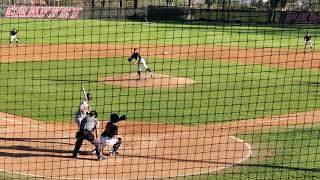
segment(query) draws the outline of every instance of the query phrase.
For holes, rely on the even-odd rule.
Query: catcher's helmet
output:
[[[87,93],[86,95],[88,100],[92,100],[93,97],[91,93]]]
[[[114,113],[113,112],[110,116],[110,122],[115,123],[119,121],[119,115]]]
[[[110,116],[110,122],[112,123],[116,123],[120,121],[128,119],[127,118],[127,116],[125,115],[123,115],[119,117],[119,115],[115,113],[112,113]]]

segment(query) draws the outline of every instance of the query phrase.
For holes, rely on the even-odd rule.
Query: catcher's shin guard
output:
[[[115,144],[113,146],[110,151],[110,155],[113,155],[118,154],[117,150],[118,150],[122,142],[122,139],[120,138],[118,138],[118,142]]]

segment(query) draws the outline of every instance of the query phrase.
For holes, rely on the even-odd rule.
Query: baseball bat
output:
[[[82,85],[82,89],[83,93],[84,96],[86,101],[88,102],[87,94],[85,89],[84,85]],[[91,113],[91,107],[89,103],[88,104],[88,109]]]
[[[82,89],[83,93],[84,96],[86,101],[88,102],[87,92],[86,91],[84,85],[82,85]],[[95,132],[96,137],[98,138],[98,129],[96,129]],[[88,104],[88,109],[91,113],[91,107],[89,103]]]

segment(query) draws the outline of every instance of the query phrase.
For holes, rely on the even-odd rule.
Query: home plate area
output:
[[[72,158],[72,153],[75,141],[74,135],[76,131],[71,123],[62,123],[50,124],[26,118],[8,114],[0,113],[0,155],[0,161],[5,163],[0,163],[0,169],[6,172],[32,177],[74,179],[135,179],[172,177],[201,174],[216,171],[233,165],[241,162],[249,158],[251,154],[251,145],[235,137],[221,134],[212,129],[205,130],[194,127],[189,128],[177,125],[173,126],[168,125],[125,122],[121,122],[119,127],[121,136],[124,141],[119,150],[119,154],[115,156],[107,156],[107,159],[103,161],[98,161],[95,155],[86,155],[82,154],[76,159]],[[82,149],[92,149],[93,145],[85,144]],[[105,152],[111,147],[106,147]]]

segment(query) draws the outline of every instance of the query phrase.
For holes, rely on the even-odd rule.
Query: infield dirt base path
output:
[[[71,157],[75,140],[74,135],[76,131],[74,125],[66,123],[62,124],[49,124],[9,114],[0,113],[0,124],[3,128],[0,132],[0,155],[0,161],[6,163],[0,163],[0,169],[4,170],[8,172],[38,177],[51,178],[74,179],[139,179],[184,176],[211,172],[222,169],[247,160],[251,154],[251,145],[229,134],[224,134],[220,131],[208,126],[192,127],[186,127],[178,125],[172,125],[120,122],[120,133],[124,141],[117,156],[110,156],[104,161],[97,161],[96,155],[82,155],[77,160]]]
[[[304,53],[301,51],[296,51],[285,49],[268,48],[262,49],[250,49],[229,47],[196,45],[180,46],[175,45],[165,46],[160,46],[150,45],[146,46],[140,45],[140,51],[142,56],[146,58],[155,57],[168,59],[172,58],[179,59],[199,59],[232,61],[245,64],[263,64],[276,67],[295,68],[320,68],[320,52]],[[6,46],[0,46],[0,62],[14,62],[37,61],[60,60],[68,60],[83,59],[117,57],[123,57],[125,62],[131,54],[133,46],[131,45],[117,44],[61,44],[57,45],[30,45],[26,46],[22,45],[18,48],[14,46],[10,47]]]
[[[72,151],[74,146],[74,137],[75,131],[74,124],[64,123],[48,124],[26,118],[4,113],[0,113],[0,124],[2,128],[0,132],[0,155],[0,161],[6,163],[0,163],[0,169],[8,172],[36,177],[70,179],[137,179],[171,177],[190,175],[213,172],[243,162],[249,158],[255,149],[248,143],[236,137],[237,134],[243,134],[257,131],[261,129],[268,130],[281,126],[285,127],[301,125],[305,126],[319,123],[320,117],[320,111],[314,112],[300,113],[267,118],[238,121],[212,125],[201,125],[189,127],[178,125],[153,124],[132,122],[120,122],[120,132],[124,141],[119,151],[119,155],[109,157],[104,161],[97,161],[95,155],[83,155],[78,159],[71,158]]]

